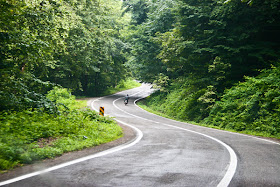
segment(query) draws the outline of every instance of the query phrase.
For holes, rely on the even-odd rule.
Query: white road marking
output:
[[[133,142],[121,145],[92,155],[61,164],[39,171],[28,174],[8,180],[0,182],[0,186],[6,185],[38,175],[39,175],[65,167],[82,162],[95,158],[103,156],[122,150],[130,147],[134,145],[139,142],[142,138],[143,137],[143,133],[137,128],[133,126],[119,120],[115,119],[117,121],[123,124],[132,128],[136,131],[137,135],[136,139]],[[230,155],[230,163],[227,169],[227,171],[223,178],[217,186],[219,187],[223,187],[228,186],[232,179],[236,171],[237,165],[237,157],[233,149],[229,146],[223,142],[213,137],[197,132],[179,127],[167,124],[164,124],[138,116],[131,114],[121,109],[115,105],[115,102],[124,97],[121,97],[117,99],[112,102],[115,107],[123,112],[135,117],[155,123],[186,131],[198,134],[213,140],[219,143],[227,149]],[[93,103],[103,98],[105,98],[101,97],[91,102],[91,106],[96,112],[97,110],[93,105]],[[280,144],[275,142],[258,138],[257,139],[265,141],[276,144]],[[140,98],[136,100],[135,99],[134,103],[137,107],[136,102],[143,98]],[[143,91],[139,91],[131,96],[141,93]],[[241,135],[237,133],[233,134]],[[233,133],[234,132],[227,132],[229,133]],[[108,95],[104,97],[109,97]],[[243,135],[246,136],[248,135]],[[247,136],[250,137],[252,136]],[[257,137],[252,137],[255,138]]]
[[[91,155],[84,157],[71,161],[61,164],[55,166],[39,171],[28,174],[1,182],[0,181],[0,186],[6,185],[9,184],[16,182],[39,175],[49,172],[66,167],[72,165],[89,160],[95,158],[103,156],[122,150],[130,147],[134,145],[139,142],[142,138],[143,137],[143,133],[138,129],[124,122],[117,120],[118,121],[123,124],[128,126],[134,129],[137,133],[136,139],[133,142],[126,144],[121,145],[104,151]]]
[[[220,132],[232,134],[240,136],[242,136],[255,139],[269,143],[280,145],[280,143],[274,141],[261,138],[251,135],[252,136],[248,135],[235,132],[232,132],[224,130],[218,129],[202,126],[194,125],[189,123],[178,121],[168,118],[163,117],[149,112],[138,106],[136,103],[137,102],[140,100],[144,99],[146,97],[142,97],[134,101],[134,104],[140,109],[150,114],[151,115],[153,115],[163,118],[176,122],[184,124],[187,124],[192,126],[197,127],[208,129],[210,129],[214,131],[218,131]]]
[[[211,136],[201,133],[183,128],[167,124],[163,123],[160,123],[161,125],[162,125],[178,129],[186,131],[200,135],[208,138],[213,140],[217,142],[226,148],[229,153],[230,157],[229,165],[226,172],[224,176],[217,186],[218,187],[225,187],[229,185],[236,171],[237,165],[237,158],[236,154],[232,148],[220,140]],[[136,115],[130,113],[123,110],[117,106],[116,106],[115,102],[122,98],[119,98],[113,101],[113,105],[118,109],[123,112],[134,117],[144,120],[159,124],[157,121],[150,120]],[[140,98],[134,101],[134,105],[136,105],[136,102],[142,98]]]
[[[115,119],[117,121],[120,123],[130,127],[135,130],[136,134],[136,136],[135,140],[132,141],[134,142],[127,143],[98,153],[84,157],[71,161],[61,164],[42,170],[17,177],[4,181],[0,182],[0,186],[6,185],[9,184],[23,180],[29,178],[39,175],[49,172],[66,167],[72,165],[89,160],[95,158],[103,156],[122,150],[130,147],[136,144],[142,139],[143,135],[142,131],[141,131],[137,128],[119,120]],[[92,103],[101,99],[102,98],[99,98],[91,102],[91,106],[95,109]]]

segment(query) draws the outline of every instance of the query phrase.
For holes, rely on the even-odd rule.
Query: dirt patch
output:
[[[5,173],[1,174],[0,175],[0,181],[4,181],[13,178],[26,174],[37,171],[41,170],[60,164],[73,160],[90,155],[121,145],[132,141],[136,138],[136,134],[133,129],[127,126],[120,124],[119,124],[123,130],[124,136],[114,141],[108,143],[93,147],[84,149],[79,151],[71,152],[66,153],[61,156],[57,157],[53,159],[47,159],[40,161],[34,163],[29,165],[23,165],[25,166],[15,168]],[[50,143],[52,142],[51,140]]]
[[[41,138],[37,140],[37,145],[41,148],[48,146],[52,146],[53,142],[54,142],[60,138],[58,137],[56,138],[50,137],[46,138]]]

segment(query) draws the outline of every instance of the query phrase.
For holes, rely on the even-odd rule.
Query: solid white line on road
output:
[[[201,133],[183,128],[167,124],[161,123],[160,124],[162,125],[178,129],[186,131],[200,135],[208,138],[213,140],[217,142],[223,146],[227,149],[230,155],[230,158],[229,165],[226,172],[224,176],[217,186],[218,187],[224,187],[228,186],[232,179],[236,171],[237,165],[237,158],[236,154],[232,148],[220,140],[211,136]],[[116,106],[115,102],[122,98],[119,98],[113,101],[113,105],[118,109],[123,112],[134,117],[144,120],[159,124],[159,122],[147,119],[130,113],[123,110]],[[134,103],[137,107],[136,102],[143,98],[140,98],[136,100],[135,99]]]
[[[115,147],[98,153],[84,157],[71,161],[61,164],[55,166],[39,171],[28,174],[1,182],[0,181],[0,186],[6,185],[9,184],[16,182],[39,175],[49,172],[66,167],[72,165],[89,160],[95,158],[103,156],[122,150],[130,147],[134,145],[139,142],[142,138],[143,137],[143,133],[138,129],[126,123],[119,120],[116,120],[119,122],[134,129],[136,132],[136,137],[134,141],[132,142]]]
[[[59,169],[88,160],[99,157],[103,156],[122,150],[130,147],[134,145],[139,142],[142,138],[143,137],[143,133],[137,128],[119,120],[115,120],[132,128],[136,131],[137,136],[135,140],[133,142],[121,145],[95,154],[68,162],[39,171],[28,174],[8,180],[0,182],[0,186],[6,185],[39,175]],[[237,161],[236,156],[234,152],[229,146],[217,139],[207,135],[193,131],[178,127],[166,124],[161,124],[168,126],[179,129],[195,133],[212,139],[218,142],[227,148],[227,150],[231,150],[233,151],[229,151],[231,158],[230,165],[227,171],[227,172],[218,186],[220,187],[225,186],[227,186],[231,180],[234,174],[236,169]],[[154,121],[143,118],[139,116],[134,115],[124,111],[115,105],[115,101],[120,99],[124,97],[120,97],[113,102],[113,105],[120,110],[128,114],[141,119],[151,121],[155,123],[160,123],[155,121]],[[91,102],[91,107],[95,110],[96,110],[93,105],[94,102],[104,98],[104,97],[95,100]],[[131,96],[141,93],[143,91],[139,91]]]
[[[206,129],[210,129],[214,131],[217,131],[225,133],[232,134],[240,136],[242,136],[255,139],[261,141],[262,141],[273,144],[280,145],[280,143],[270,140],[258,137],[251,135],[252,136],[248,135],[235,132],[232,132],[224,130],[216,129],[203,126],[194,125],[189,123],[178,121],[168,118],[167,118],[160,116],[157,115],[149,112],[138,106],[136,103],[137,102],[140,100],[144,99],[147,96],[143,96],[145,97],[142,97],[134,101],[134,104],[140,109],[150,114],[150,115],[154,115],[159,117],[173,121],[175,121],[179,123],[186,124],[196,127],[204,128]]]
[[[102,99],[105,98],[116,95],[120,94],[121,92],[117,92],[119,93],[116,93],[112,95],[104,96],[97,99],[95,99],[92,101],[90,105],[94,111],[95,110],[97,113],[98,111],[99,110],[95,108],[93,104],[93,103]],[[144,91],[142,91],[142,90],[138,92],[131,95],[129,96],[133,96],[138,94]],[[120,99],[126,97],[124,96],[119,98],[117,99]],[[124,90],[126,91],[121,91],[123,92],[127,92],[129,90]]]
[[[230,159],[228,168],[226,173],[223,178],[217,186],[218,187],[224,187],[228,186],[232,179],[236,171],[237,165],[237,157],[233,149],[229,146],[220,140],[211,136],[209,136],[205,134],[190,130],[175,126],[167,124],[160,124],[163,125],[175,128],[186,131],[190,132],[206,137],[215,141],[219,143],[227,149],[230,155]]]
[[[142,139],[143,135],[142,131],[141,131],[137,128],[119,120],[115,120],[122,124],[130,127],[135,130],[136,134],[136,138],[131,142],[112,148],[98,153],[70,161],[65,163],[61,164],[42,170],[17,177],[4,181],[0,182],[0,186],[1,186],[13,183],[29,178],[39,175],[49,172],[66,167],[72,165],[89,160],[95,158],[103,156],[122,150],[130,147],[134,145],[140,141]],[[91,102],[91,106],[94,108],[92,103],[96,101],[102,99],[100,98]]]
[[[137,133],[136,139],[132,142],[115,147],[98,153],[84,157],[71,161],[61,164],[55,166],[39,171],[28,174],[1,182],[0,181],[0,186],[6,185],[9,184],[16,182],[39,175],[49,172],[66,167],[72,165],[89,160],[95,158],[103,156],[122,150],[130,147],[134,145],[139,142],[142,138],[143,137],[143,133],[138,129],[126,123],[119,120],[117,120],[121,123],[130,127],[134,129]]]
[[[229,185],[236,171],[237,167],[237,158],[236,154],[232,148],[231,147],[220,140],[211,136],[201,133],[183,128],[167,124],[161,124],[167,126],[168,126],[179,129],[187,131],[201,135],[213,140],[219,143],[227,149],[230,155],[230,159],[229,163],[230,163],[228,167],[227,171],[223,178],[219,183],[217,186],[218,187],[225,187]],[[136,105],[136,102],[144,98],[142,97],[143,98],[139,98],[134,101],[134,105],[140,108],[140,107]],[[141,109],[143,110],[142,107]],[[149,120],[152,121],[154,120]],[[173,121],[175,121],[174,119]],[[177,120],[176,122],[178,122]],[[158,123],[157,121],[156,123]]]

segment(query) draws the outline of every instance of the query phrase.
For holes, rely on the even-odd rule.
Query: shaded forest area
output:
[[[155,83],[160,90],[146,100],[146,104],[151,108],[166,114],[174,118],[201,123],[219,128],[245,132],[268,136],[280,137],[280,71],[279,67],[280,45],[280,0],[230,0],[226,1],[218,0],[155,0],[151,1],[139,0],[125,1],[126,11],[132,11],[132,20],[127,41],[132,45],[128,63],[137,78],[144,81]]]
[[[49,100],[46,99],[45,94],[55,86],[59,85],[69,89],[76,95],[96,96],[101,94],[109,88],[117,85],[129,75],[124,64],[126,60],[124,55],[126,46],[122,41],[121,33],[124,28],[129,22],[129,17],[124,15],[120,20],[122,13],[120,1],[112,0],[103,0],[101,1],[87,0],[2,0],[0,2],[1,11],[0,18],[1,31],[0,29],[0,78],[1,88],[0,90],[1,110],[16,110],[30,108],[48,107]]]

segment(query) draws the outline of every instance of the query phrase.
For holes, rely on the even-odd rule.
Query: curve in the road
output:
[[[116,105],[115,102],[123,98],[124,97],[121,97],[113,101],[113,103],[114,107],[123,112],[134,117],[144,120],[159,124],[170,127],[197,134],[213,140],[217,142],[226,148],[230,155],[230,160],[229,165],[226,172],[224,176],[217,186],[218,187],[223,187],[228,186],[232,179],[236,171],[237,165],[237,158],[236,154],[232,148],[231,147],[220,140],[211,136],[201,133],[183,128],[167,124],[163,123],[159,123],[159,122],[144,118],[130,113],[123,110]],[[136,102],[139,100],[143,99],[143,97],[139,98],[134,101],[134,105],[136,105],[137,107]],[[139,92],[135,94],[134,95],[141,93]]]
[[[169,125],[173,123],[166,122],[162,123],[141,117],[125,111],[118,107],[116,104],[117,101],[123,98],[123,96],[121,96],[116,99],[112,101],[114,106],[119,110],[131,116],[137,117],[139,119],[149,121],[158,124],[181,130],[186,131],[200,135],[212,140],[226,148],[230,156],[229,160],[229,164],[226,168],[225,166],[224,175],[220,177],[223,178],[219,182],[218,186],[228,186],[232,180],[236,172],[237,166],[237,158],[236,154],[232,148],[227,144],[220,140],[212,136],[181,127],[173,125]],[[85,157],[51,167],[44,170],[39,171],[18,177],[5,181],[0,182],[0,186],[12,183],[32,177],[38,175],[55,170],[91,159],[104,156],[130,147],[138,143],[143,137],[143,133],[137,128],[129,124],[122,121],[115,119],[119,122],[134,129],[136,133],[136,138],[130,142],[108,150],[104,151]],[[137,101],[146,97],[146,93],[142,91],[137,92],[131,95],[132,96],[137,95],[138,99],[134,100],[134,105],[138,107],[136,104]],[[109,96],[105,96],[91,101],[90,105],[94,110],[98,111],[98,109],[94,108],[93,102],[94,103],[106,97],[111,97]],[[275,142],[258,138],[257,139],[261,140],[275,144],[280,144]],[[227,133],[231,133],[233,132],[228,132],[224,131]],[[245,134],[241,136],[246,136]],[[238,134],[234,133],[232,134]],[[116,95],[118,94],[113,94]],[[181,123],[183,122],[178,122]],[[205,128],[207,127],[202,127]],[[250,137],[252,136],[247,136]],[[256,137],[251,137],[254,138]]]

